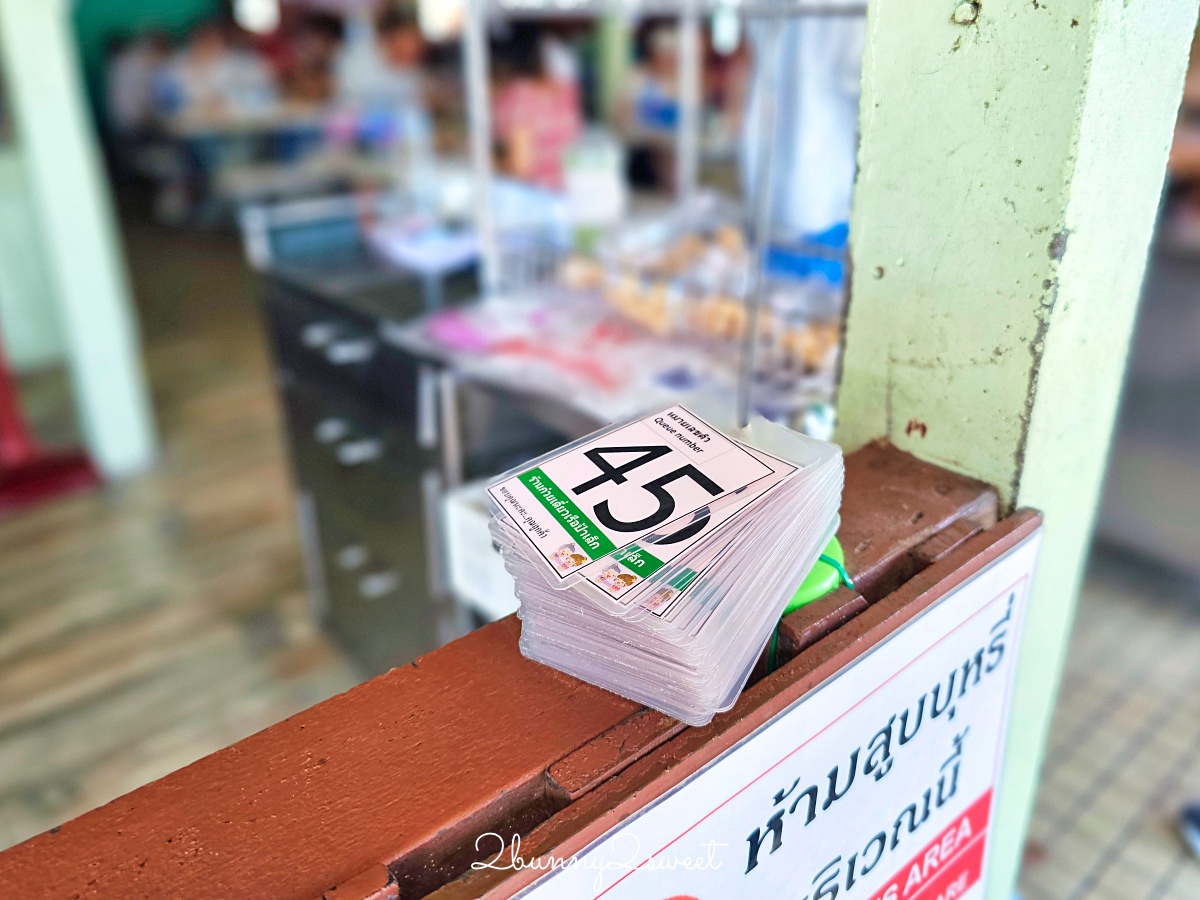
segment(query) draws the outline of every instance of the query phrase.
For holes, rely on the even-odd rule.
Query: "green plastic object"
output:
[[[832,566],[822,561],[818,561],[788,604],[784,614],[790,613],[823,597],[838,587],[841,582],[839,572]],[[831,557],[844,566],[844,552],[840,543],[835,536],[823,551],[823,555]]]

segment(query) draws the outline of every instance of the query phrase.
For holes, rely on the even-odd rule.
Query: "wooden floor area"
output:
[[[280,423],[263,335],[253,303],[255,284],[241,263],[237,242],[227,235],[176,234],[136,222],[127,228],[129,253],[161,440],[161,457],[153,472],[92,494],[77,496],[0,522],[0,847],[19,842],[353,685],[357,675],[307,616]],[[49,373],[26,382],[25,398],[40,433],[53,440],[71,439],[74,429],[62,373]]]

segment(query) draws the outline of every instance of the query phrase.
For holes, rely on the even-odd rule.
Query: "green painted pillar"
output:
[[[978,476],[999,487],[1007,504],[1037,507],[1046,513],[1046,532],[1025,632],[997,813],[988,898],[1007,898],[1015,881],[1105,464],[1124,365],[1197,13],[1197,0],[889,0],[871,4],[866,42],[859,179],[852,222],[853,290],[847,325],[839,437],[848,450],[878,436],[945,467]]]
[[[605,121],[612,121],[620,95],[631,65],[631,36],[632,24],[624,15],[608,14],[600,19],[597,26],[597,57],[599,73],[599,101],[600,111]]]
[[[1000,488],[1007,504],[1038,507],[1046,513],[1046,533],[1027,621],[998,806],[988,898],[1007,898],[1015,881],[1106,458],[1124,365],[1197,13],[1197,0],[889,0],[871,4],[866,42],[859,179],[852,223],[853,286],[840,399],[840,438],[848,450],[880,436],[927,460],[985,479]]]
[[[107,477],[120,477],[140,471],[152,462],[155,446],[149,401],[142,368],[130,293],[104,173],[84,100],[78,56],[69,24],[69,0],[0,0],[0,51],[16,119],[20,149],[26,168],[30,196],[50,271],[75,397],[88,448]]]
[[[63,339],[49,270],[31,198],[25,161],[16,146],[0,147],[0,329],[9,363],[18,371],[28,371],[62,363],[64,356]]]

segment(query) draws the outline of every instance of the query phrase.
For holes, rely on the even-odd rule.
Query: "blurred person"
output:
[[[776,235],[792,239],[824,233],[848,222],[856,164],[859,104],[865,21],[859,16],[816,16],[775,21],[753,21],[747,30],[755,56],[740,142],[740,170],[745,198],[753,198],[760,134],[760,112],[765,90],[777,90],[772,169],[772,226]],[[770,72],[762,57],[767,29],[780,29],[777,70]]]
[[[276,27],[268,31],[257,31],[246,33],[244,42],[263,62],[269,68],[276,83],[285,85],[296,61],[295,44],[302,22],[310,12],[294,4],[289,3],[280,6],[280,18]]]
[[[155,100],[159,116],[182,129],[177,164],[162,185],[155,202],[156,215],[163,221],[180,222],[194,214],[215,219],[220,213],[220,204],[210,190],[215,174],[254,157],[254,143],[239,133],[239,121],[274,110],[280,100],[273,74],[265,60],[249,48],[238,33],[219,20],[198,25],[155,79]]]
[[[496,76],[492,96],[493,133],[500,149],[500,170],[513,177],[556,192],[564,188],[564,153],[583,133],[583,119],[577,66],[568,45],[547,35],[530,23],[514,23],[507,41],[498,50],[496,57]]]
[[[106,88],[106,101],[109,126],[117,137],[141,134],[153,124],[155,109],[154,83],[157,75],[169,58],[171,50],[170,44],[164,33],[155,31],[115,44],[110,56]]]
[[[392,9],[381,15],[377,23],[378,42],[385,62],[392,71],[419,81],[425,52],[425,44],[417,19],[396,9]]]
[[[718,48],[711,34],[706,33],[707,39],[704,50],[704,81],[706,129],[717,130],[723,140],[727,137],[729,145],[736,145],[742,122],[742,115],[751,73],[751,60],[746,40],[739,40],[735,46]]]
[[[422,69],[425,47],[416,18],[389,8],[375,19],[363,11],[346,21],[345,41],[334,65],[338,112],[330,120],[329,140],[336,145],[356,144],[377,152],[409,151],[421,157],[428,155],[432,128],[425,100],[425,83]]]
[[[656,22],[647,24],[640,38],[639,63],[630,69],[620,99],[618,115],[624,125],[635,130],[672,132],[677,125],[679,113],[678,82],[679,52],[677,27],[670,23]]]
[[[340,19],[329,13],[313,12],[304,17],[297,26],[290,42],[290,56],[284,81],[286,94],[289,99],[307,103],[328,103],[337,96],[338,88],[335,76],[335,63],[343,46],[344,26]]]
[[[363,15],[347,22],[345,42],[336,60],[335,67],[339,102],[345,107],[361,111],[394,111],[424,109],[422,64],[425,51],[424,42],[416,18],[389,8],[373,22]]]
[[[179,115],[206,118],[261,110],[277,103],[278,95],[269,67],[252,51],[235,47],[222,23],[211,22],[200,25],[192,31],[186,44],[175,56],[166,68],[157,91],[160,109],[169,116]]]
[[[662,189],[673,184],[673,147],[670,141],[679,121],[678,69],[679,65],[678,29],[674,23],[658,21],[645,23],[637,39],[639,63],[631,68],[621,92],[616,111],[617,123],[629,141],[628,174],[632,184],[643,188]]]

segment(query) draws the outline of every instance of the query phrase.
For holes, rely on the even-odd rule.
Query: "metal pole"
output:
[[[476,224],[480,246],[482,288],[485,295],[495,292],[500,286],[499,252],[492,198],[492,129],[490,112],[489,57],[487,38],[487,0],[468,0],[463,35],[465,79],[470,152],[475,184]]]
[[[765,32],[757,65],[764,76],[759,78],[758,142],[752,205],[752,215],[749,245],[751,250],[750,268],[746,294],[746,317],[737,395],[737,425],[743,428],[748,425],[751,405],[751,394],[755,372],[759,324],[764,286],[765,253],[770,237],[772,204],[771,181],[777,106],[777,84],[781,28],[772,25]]]
[[[452,369],[446,369],[439,373],[439,411],[440,437],[442,456],[442,484],[447,489],[457,487],[462,483],[464,467],[464,448],[461,419],[459,407],[458,381]]]
[[[699,166],[699,154],[702,105],[702,72],[700,26],[700,15],[697,0],[684,0],[679,20],[678,86],[679,108],[676,142],[676,183],[679,200],[686,200],[692,196],[696,188]]]

